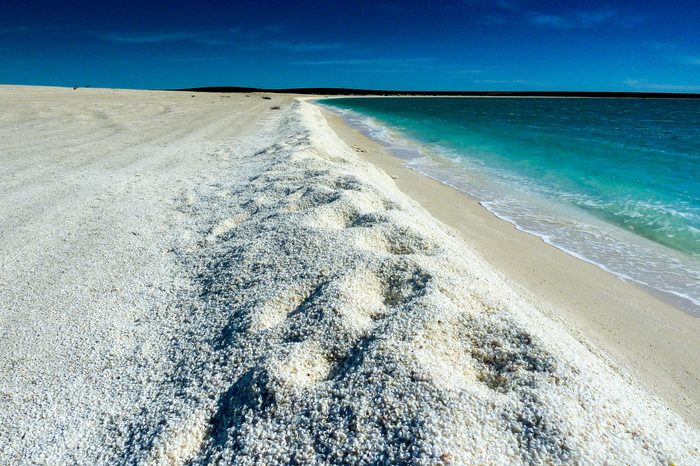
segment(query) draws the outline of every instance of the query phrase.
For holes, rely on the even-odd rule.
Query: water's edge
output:
[[[339,108],[323,103],[321,99],[316,99],[312,102],[320,105],[326,110],[330,111],[339,116],[343,121],[386,149],[390,153],[401,160],[403,166],[458,191],[473,200],[497,218],[513,225],[517,230],[537,237],[547,244],[575,258],[591,264],[611,274],[624,281],[638,286],[647,292],[669,304],[694,317],[700,317],[700,302],[679,292],[658,287],[617,270],[612,269],[608,266],[554,241],[547,235],[528,228],[518,223],[517,219],[498,211],[487,201],[481,198],[478,194],[430,173],[425,167],[425,163],[441,165],[448,165],[450,161],[442,157],[424,153],[421,149],[421,145],[417,142],[412,142],[410,136],[401,133],[401,141],[393,140],[387,136],[392,130],[373,119],[373,125],[368,125],[366,116],[361,113]]]

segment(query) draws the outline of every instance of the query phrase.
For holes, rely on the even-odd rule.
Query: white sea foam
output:
[[[513,173],[488,168],[476,158],[465,157],[451,149],[417,143],[396,129],[391,129],[378,120],[353,111],[329,107],[366,135],[378,141],[405,161],[406,166],[474,197],[487,209],[500,218],[514,224],[521,231],[538,236],[551,245],[573,256],[598,266],[624,280],[641,284],[662,296],[666,295],[673,303],[700,317],[700,261],[697,257],[687,256],[597,218],[573,205],[588,206],[599,209],[606,207],[600,200],[574,193],[555,192]],[[657,210],[667,214],[689,216],[688,212],[681,212],[668,205],[634,200],[620,205],[627,215],[633,216],[638,209]]]

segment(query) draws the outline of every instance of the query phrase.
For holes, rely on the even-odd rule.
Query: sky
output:
[[[457,90],[555,90],[700,92],[700,6],[697,0],[580,1],[502,0],[275,1],[261,0],[195,1],[171,0],[167,2],[131,1],[24,0],[4,3],[0,17],[0,84],[18,84],[163,89],[206,86],[303,87],[346,87],[376,89]]]

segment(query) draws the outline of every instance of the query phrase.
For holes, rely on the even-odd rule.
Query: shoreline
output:
[[[612,358],[611,365],[620,365],[625,373],[662,398],[693,426],[700,426],[700,323],[690,314],[660,299],[642,286],[627,282],[591,263],[575,257],[545,242],[541,238],[518,229],[511,223],[498,217],[465,193],[409,168],[377,141],[372,140],[331,111],[318,106],[331,127],[342,140],[355,149],[362,158],[388,173],[400,189],[477,250],[508,282],[549,317],[564,324],[578,339]]]
[[[700,433],[671,407],[562,324],[529,302],[525,291],[486,261],[477,246],[422,208],[427,199],[406,195],[391,176],[340,139],[317,107],[288,96],[194,96],[190,94],[0,87],[0,99],[8,110],[1,123],[6,203],[1,210],[0,318],[6,350],[0,353],[0,464],[225,463],[332,463],[521,464],[546,463],[687,464],[700,458]],[[449,205],[463,215],[463,196]],[[399,184],[411,183],[406,174],[399,174]],[[356,140],[369,149],[371,141]]]
[[[572,207],[562,203],[553,208],[550,204],[540,215],[545,212],[549,222],[572,219],[584,216],[583,223],[589,226],[565,235],[556,229],[547,230],[546,221],[525,226],[530,219],[519,216],[517,208],[511,211],[512,204],[499,204],[492,188],[485,188],[478,183],[473,184],[470,177],[469,169],[453,161],[450,153],[443,153],[447,149],[421,142],[381,121],[366,123],[362,112],[326,104],[322,101],[333,99],[320,99],[315,101],[340,117],[367,137],[376,141],[390,153],[404,161],[405,166],[423,175],[455,189],[476,202],[500,219],[512,224],[516,229],[531,235],[577,259],[590,263],[626,282],[631,283],[664,302],[696,318],[700,318],[700,301],[692,285],[694,277],[684,275],[685,270],[695,270],[694,257],[672,247],[633,233],[617,225],[603,221],[583,211],[571,212]],[[643,266],[631,267],[630,262],[660,262],[655,274]],[[541,203],[544,199],[533,198],[519,205],[520,209],[533,203]],[[590,242],[582,236],[596,236],[602,234],[602,239]],[[488,184],[493,184],[493,178],[479,176],[488,180]],[[626,247],[624,253],[617,252],[620,246]],[[680,278],[678,283],[673,281],[677,273]],[[578,240],[570,238],[571,233],[578,236]],[[384,136],[387,131],[398,135]],[[608,252],[601,254],[601,247]],[[676,267],[683,269],[676,273]]]

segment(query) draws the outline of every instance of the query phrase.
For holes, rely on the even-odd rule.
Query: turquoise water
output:
[[[574,255],[597,264],[626,279],[636,281],[681,300],[700,311],[700,101],[649,99],[443,98],[354,98],[323,100],[352,123],[395,150],[410,166],[477,197],[489,210]]]

